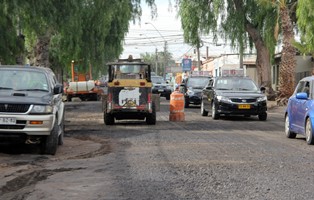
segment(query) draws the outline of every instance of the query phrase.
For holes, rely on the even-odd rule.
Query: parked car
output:
[[[153,84],[152,91],[153,94],[160,94],[161,97],[165,97],[167,99],[165,100],[170,100],[170,96],[173,91],[173,87],[164,80],[163,77],[159,76],[151,76],[152,84]]]
[[[217,77],[211,80],[206,87],[202,90],[201,114],[203,116],[207,116],[210,111],[213,119],[219,119],[220,115],[242,115],[248,117],[252,115],[257,115],[260,121],[265,121],[267,118],[267,98],[264,93],[265,87],[259,88],[253,80],[248,77],[240,76],[224,76],[220,77]]]
[[[56,152],[57,146],[63,144],[64,126],[64,104],[62,101],[63,85],[58,82],[53,72],[48,68],[39,67],[9,66],[0,66],[0,134],[1,142],[22,142],[28,144],[40,144],[41,146],[42,153],[54,155]]]
[[[185,100],[185,108],[188,108],[190,104],[199,105],[201,104],[201,94],[203,89],[208,83],[212,78],[208,76],[194,76],[192,75],[184,79],[180,86],[180,88],[179,90],[184,94]]]
[[[285,113],[285,131],[286,137],[291,138],[295,138],[298,133],[305,136],[307,144],[313,145],[314,143],[313,135],[314,117],[314,98],[313,94],[314,82],[314,76],[310,76],[304,78],[299,81],[293,94],[289,99]]]

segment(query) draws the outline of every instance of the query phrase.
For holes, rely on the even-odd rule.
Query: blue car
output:
[[[293,95],[289,99],[287,107],[285,114],[285,133],[288,138],[295,138],[297,134],[305,135],[307,144],[311,145],[314,144],[313,132],[314,122],[314,76],[310,76],[306,77],[299,81],[298,85],[297,85]]]

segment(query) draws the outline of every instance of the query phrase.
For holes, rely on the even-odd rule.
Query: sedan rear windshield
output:
[[[250,79],[232,78],[221,78],[223,79],[218,79],[216,83],[216,89],[219,90],[228,90],[245,91],[257,91],[258,89],[258,88],[254,82],[254,81]]]
[[[187,82],[187,87],[200,88],[202,89],[203,88],[208,84],[209,78],[203,77],[190,77]]]

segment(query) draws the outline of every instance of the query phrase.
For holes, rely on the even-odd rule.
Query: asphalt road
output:
[[[214,121],[210,116],[202,117],[198,105],[185,110],[185,122],[169,122],[169,102],[162,98],[161,105],[161,111],[157,113],[157,125],[148,125],[141,121],[120,121],[112,126],[104,125],[100,102],[72,102],[66,103],[66,135],[64,145],[59,148],[55,156],[39,155],[36,147],[22,146],[0,146],[0,199],[77,199],[172,199],[312,199],[314,195],[314,178],[312,174],[314,170],[314,147],[306,144],[304,137],[298,135],[296,139],[287,139],[284,135],[284,107],[273,107],[268,112],[268,120],[264,122],[253,116],[249,118],[239,117],[222,118]]]

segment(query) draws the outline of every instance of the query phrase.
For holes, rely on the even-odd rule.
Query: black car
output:
[[[180,86],[180,93],[181,91],[184,95],[185,99],[185,108],[188,108],[190,104],[199,105],[201,104],[201,94],[203,89],[208,83],[212,78],[208,76],[191,76],[185,79],[184,79]]]
[[[162,78],[164,77],[158,76],[151,76],[151,80],[153,85],[152,89],[152,93],[155,94],[160,94],[161,97],[165,97],[167,99],[165,100],[170,100],[170,96],[173,91],[173,88]]]
[[[219,119],[220,115],[242,115],[248,117],[252,115],[257,115],[260,121],[265,121],[267,118],[267,99],[264,93],[265,87],[258,88],[256,84],[253,80],[248,77],[238,76],[234,77],[230,76],[231,77],[217,77],[210,81],[207,86],[203,89],[202,93],[201,112],[202,116],[207,116],[210,111],[213,119]]]

